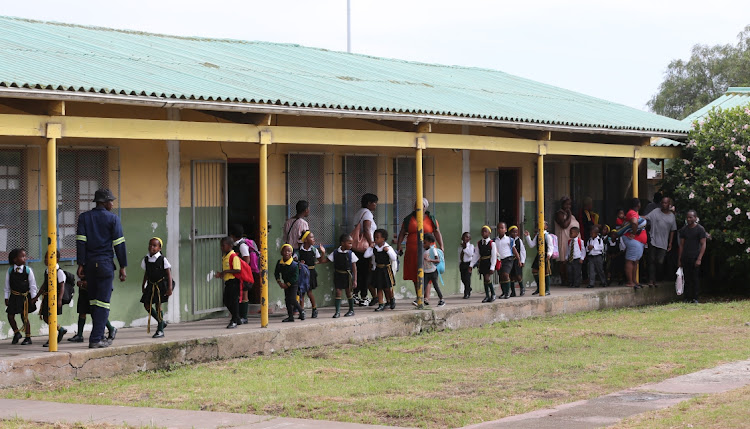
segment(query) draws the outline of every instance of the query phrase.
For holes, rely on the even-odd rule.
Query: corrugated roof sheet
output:
[[[694,121],[704,118],[713,108],[722,109],[728,109],[740,106],[746,106],[750,104],[750,87],[730,87],[723,95],[685,118],[681,121],[689,127]],[[677,146],[684,144],[667,138],[661,138],[652,142],[652,146]]]
[[[0,86],[150,96],[177,99],[219,101],[344,109],[364,111],[427,114],[571,126],[682,133],[687,131],[687,126],[678,121],[615,103],[493,70],[466,67],[437,65],[374,57],[285,44],[172,36],[0,17]]]

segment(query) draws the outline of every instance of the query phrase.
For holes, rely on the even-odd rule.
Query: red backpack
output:
[[[237,277],[244,283],[250,285],[254,283],[254,279],[251,268],[241,257],[240,259],[241,271]],[[229,260],[230,268],[233,264],[233,259],[239,256],[235,253],[230,254],[230,262]]]

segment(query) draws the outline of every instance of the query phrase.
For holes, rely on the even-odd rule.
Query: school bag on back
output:
[[[253,284],[254,280],[251,268],[246,262],[235,253],[231,255],[230,260],[230,265],[231,267],[233,258],[239,258],[240,263],[241,267],[241,271],[237,277],[245,284]]]
[[[302,263],[297,263],[299,268],[298,287],[298,291],[299,295],[303,295],[303,294],[308,292],[310,287],[310,269],[306,264]]]
[[[546,234],[549,236],[550,246],[552,250],[552,259],[555,259],[559,258],[559,254],[558,237],[554,234]]]
[[[75,275],[69,272],[65,271],[64,272],[66,279],[64,286],[62,298],[62,304],[65,305],[69,304],[71,302],[74,295],[75,287]]]
[[[445,270],[445,263],[444,252],[440,249],[433,247],[433,255],[432,255],[434,259],[438,259],[440,261],[436,265],[436,270],[438,274],[439,280],[441,284],[445,284],[442,278],[442,274],[444,274]]]
[[[249,247],[250,253],[250,260],[249,264],[251,271],[256,273],[260,272],[259,265],[259,251],[257,246],[255,242],[248,238],[244,238],[245,244]]]

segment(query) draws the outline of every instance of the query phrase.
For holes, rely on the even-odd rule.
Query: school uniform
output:
[[[512,297],[516,296],[515,289],[512,282],[518,282],[520,286],[520,293],[522,297],[525,293],[525,287],[523,281],[523,268],[521,267],[521,263],[525,263],[526,259],[526,250],[522,240],[519,236],[514,239],[511,238],[512,242],[512,247],[515,249],[519,256],[518,258],[514,258],[510,274],[511,283],[510,296]]]
[[[594,287],[597,275],[598,276],[603,287],[607,287],[607,282],[604,270],[604,241],[599,235],[588,240],[586,245],[588,256],[587,256],[589,276],[589,288]],[[588,246],[592,246],[592,250],[588,250]]]
[[[38,291],[37,284],[33,272],[28,266],[22,265],[15,265],[9,268],[6,277],[4,295],[8,301],[8,305],[6,311],[9,317],[20,313],[25,324],[28,320],[28,314],[36,311],[36,305],[32,302],[32,298],[36,296]]]
[[[291,257],[288,261],[279,260],[277,263],[274,274],[276,280],[280,280],[287,286],[284,290],[285,294],[285,300],[288,316],[287,321],[294,321],[293,317],[295,310],[299,313],[301,321],[305,319],[304,311],[297,300],[298,290],[299,269],[297,261],[296,263]]]
[[[299,263],[306,265],[308,267],[310,274],[309,282],[310,282],[309,290],[315,290],[318,286],[316,267],[317,262],[320,257],[320,252],[315,246],[311,246],[308,249],[303,243],[297,251],[297,256]]]
[[[359,259],[351,250],[343,250],[339,247],[328,255],[328,259],[334,264],[334,288],[338,290],[348,290],[352,285],[353,278],[352,265],[357,263]],[[332,318],[339,318],[342,298],[335,298],[335,312]],[[354,304],[354,298],[348,298],[349,311],[344,316],[354,316],[353,308]]]
[[[367,249],[363,257],[372,259],[372,265],[371,282],[372,286],[379,290],[386,290],[395,286],[395,278],[392,267],[392,262],[397,260],[397,255],[394,249],[390,246],[384,244],[383,246],[376,246]]]
[[[501,260],[501,272],[510,275],[514,265],[513,240],[507,235],[495,238],[495,245],[497,253],[497,259]]]
[[[570,287],[579,288],[582,280],[582,262],[586,259],[586,254],[583,242],[580,237],[568,239],[567,248],[568,252],[567,263],[567,269],[569,284]]]
[[[229,273],[224,273],[223,277],[224,285],[223,301],[231,315],[230,328],[232,324],[241,324],[239,313],[240,283],[240,279],[233,274]],[[232,250],[222,257],[222,271],[235,270],[241,270],[240,257]]]
[[[167,270],[171,269],[171,265],[167,259],[159,251],[153,255],[146,255],[141,262],[141,267],[146,273],[146,284],[143,290],[140,302],[148,306],[150,315],[157,321],[157,333],[156,338],[160,338],[163,334],[159,334],[163,329],[164,325],[163,321],[162,304],[167,303],[169,298],[167,294],[170,286],[167,281]],[[146,331],[150,334],[150,317]]]
[[[38,294],[43,296],[42,303],[40,309],[40,315],[45,313],[49,316],[48,286],[48,269],[45,269],[44,277],[44,281],[43,285],[39,289]],[[59,265],[56,265],[57,277],[57,284],[65,283],[67,277],[64,271],[61,268],[60,270]],[[57,305],[57,315],[62,315],[62,305]],[[62,298],[58,294],[58,299]]]
[[[423,252],[423,261],[424,283],[425,287],[431,283],[435,289],[441,302],[443,300],[443,296],[439,286],[439,275],[436,263],[430,261],[430,259],[434,259],[438,258],[437,251],[435,245],[433,245]]]
[[[622,253],[622,241],[619,236],[614,239],[608,237],[606,241],[607,269],[606,270],[609,275],[609,280],[611,283],[616,275],[622,283],[624,276],[624,256]]]
[[[545,255],[544,273],[543,274],[545,278],[545,295],[550,294],[551,264],[551,258],[553,254],[553,246],[552,246],[550,234],[545,231],[544,236],[544,242],[541,253]],[[532,270],[537,286],[537,290],[531,295],[535,295],[539,294],[539,274],[540,257],[538,251],[532,264]],[[529,236],[526,236],[526,242],[529,248],[536,248],[539,241],[538,233],[532,240]]]
[[[490,238],[484,238],[478,241],[477,248],[472,259],[471,266],[477,266],[479,270],[480,275],[490,274],[494,271],[497,260],[497,252],[495,242]],[[491,280],[488,282],[484,280],[485,297],[482,302],[491,302],[495,300],[495,294],[494,287]]]
[[[469,271],[476,247],[471,243],[466,243],[466,248],[460,247],[459,250],[459,266],[461,281],[464,286],[464,297],[465,299],[469,297],[472,291],[471,284],[471,274]]]

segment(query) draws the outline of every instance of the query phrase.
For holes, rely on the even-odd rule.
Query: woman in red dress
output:
[[[404,257],[403,270],[403,279],[414,282],[416,292],[418,277],[417,270],[418,258],[422,256],[423,252],[417,248],[417,239],[418,241],[416,211],[414,211],[404,219],[397,241],[397,252],[401,252],[404,238],[406,238],[406,252]],[[430,206],[426,197],[423,201],[423,213],[424,211],[423,230],[424,234],[431,233],[435,236],[437,244],[440,249],[444,249],[442,236],[439,229],[439,225],[437,221],[427,209]]]

